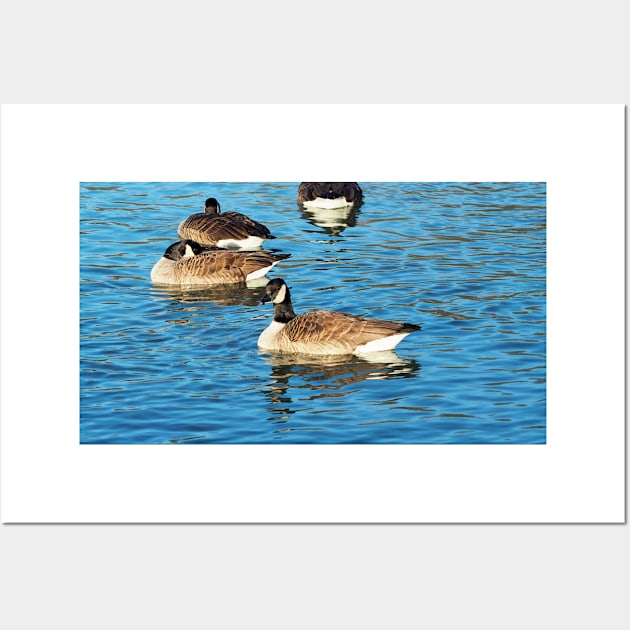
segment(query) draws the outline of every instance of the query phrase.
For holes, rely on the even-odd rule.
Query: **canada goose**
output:
[[[265,239],[273,238],[268,228],[260,223],[243,214],[235,212],[221,213],[219,202],[213,197],[206,199],[204,212],[193,214],[179,224],[178,229],[178,236],[182,239],[191,239],[203,245],[208,245],[226,248],[251,248],[260,246]]]
[[[265,251],[233,251],[205,248],[193,240],[185,239],[169,246],[162,257],[153,267],[151,273],[151,281],[156,284],[175,285],[212,285],[244,282],[262,277],[279,261],[288,258],[291,254],[278,254]]]
[[[263,331],[258,340],[258,346],[264,350],[310,354],[361,354],[393,349],[405,336],[414,331],[421,330],[418,325],[358,317],[341,312],[324,310],[315,310],[296,316],[293,310],[288,286],[284,280],[277,278],[267,283],[261,303],[272,301],[274,305],[274,315],[272,323]]]
[[[324,208],[339,208],[349,206],[357,206],[361,204],[363,197],[362,191],[357,182],[302,182],[298,187],[297,201],[305,207]]]

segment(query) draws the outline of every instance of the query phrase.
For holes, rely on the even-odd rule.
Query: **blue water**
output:
[[[363,183],[364,205],[346,217],[317,216],[298,207],[295,198],[298,182],[284,183],[82,183],[81,188],[81,443],[180,443],[546,443],[546,187],[544,183]],[[423,325],[377,363],[354,357],[312,358],[270,355],[257,350],[257,336],[271,322],[272,306],[260,304],[264,283],[260,287],[232,286],[186,291],[155,288],[148,279],[152,267],[176,236],[178,222],[200,210],[207,196],[217,196],[224,211],[237,209],[266,224],[277,237],[262,247],[293,254],[269,275],[288,280],[296,312],[320,308]]]

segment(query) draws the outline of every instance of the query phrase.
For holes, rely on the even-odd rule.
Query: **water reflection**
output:
[[[355,227],[357,218],[360,213],[360,204],[357,206],[347,206],[339,208],[322,208],[306,207],[300,206],[302,213],[302,218],[311,224],[334,236],[338,235],[349,227]]]
[[[420,368],[420,364],[414,360],[401,359],[394,351],[382,351],[361,356],[347,355],[321,356],[297,354],[265,353],[260,352],[260,356],[271,368],[268,384],[262,389],[269,400],[274,421],[279,417],[285,420],[301,408],[303,402],[329,398],[343,398],[357,390],[353,386],[368,380],[380,380],[402,378],[415,378]]]
[[[252,306],[258,306],[264,293],[264,288],[269,278],[263,277],[256,280],[235,284],[190,288],[190,289],[173,286],[154,286],[151,290],[155,297],[172,299],[180,303],[203,302],[211,302],[221,306],[245,305]]]

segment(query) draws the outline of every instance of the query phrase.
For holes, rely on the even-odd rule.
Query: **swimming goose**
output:
[[[160,260],[153,266],[150,277],[153,284],[176,285],[211,285],[243,282],[263,277],[278,261],[288,258],[291,254],[278,254],[266,251],[233,251],[205,248],[193,240],[185,239],[169,246]]]
[[[189,239],[194,240],[202,245],[208,245],[226,248],[251,248],[260,246],[264,240],[272,237],[267,227],[245,215],[235,212],[221,213],[219,201],[211,197],[206,200],[204,213],[195,213],[180,223],[178,227],[178,236],[182,239]]]
[[[393,349],[405,336],[414,331],[420,330],[420,326],[406,323],[397,323],[383,320],[358,317],[341,312],[325,310],[316,310],[297,315],[293,311],[289,288],[284,280],[277,278],[267,283],[262,303],[271,301],[274,305],[274,315],[272,323],[263,331],[258,340],[258,345],[262,350],[325,355],[342,354],[361,354]]]
[[[357,206],[362,203],[363,193],[357,182],[302,182],[298,187],[297,201],[305,207],[324,208],[328,209],[333,208],[339,208],[349,206]]]

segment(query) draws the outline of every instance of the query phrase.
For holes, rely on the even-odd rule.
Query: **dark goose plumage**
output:
[[[309,204],[326,208],[334,206],[332,204],[357,206],[362,203],[363,197],[362,190],[357,182],[303,182],[298,186],[297,201],[301,204]]]

